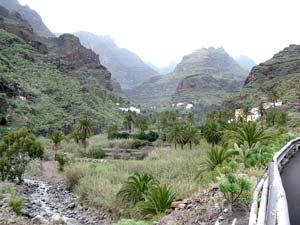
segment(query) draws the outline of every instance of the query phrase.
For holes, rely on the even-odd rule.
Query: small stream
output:
[[[65,189],[62,185],[56,184],[51,184],[44,181],[25,179],[24,183],[24,187],[20,193],[24,200],[24,205],[23,214],[29,217],[29,218],[33,218],[38,215],[42,216],[47,219],[51,218],[55,214],[59,214],[63,216],[67,222],[67,225],[102,225],[111,224],[111,221],[109,217],[103,213],[89,211],[88,207],[82,206],[77,203],[78,198],[73,194]]]

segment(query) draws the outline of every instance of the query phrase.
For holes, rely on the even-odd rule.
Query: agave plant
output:
[[[145,199],[145,194],[152,188],[156,187],[160,184],[159,183],[151,174],[145,173],[141,173],[135,172],[133,175],[128,177],[128,179],[123,185],[117,195],[118,197],[122,198],[123,201],[128,201],[134,203],[134,204]]]
[[[217,166],[222,164],[230,157],[230,153],[224,148],[211,148],[207,153],[207,159],[201,163],[201,171],[207,171],[214,170]]]
[[[157,215],[158,213],[162,213],[171,206],[172,202],[176,199],[176,195],[172,192],[170,187],[166,186],[167,185],[161,186],[160,185],[155,188],[151,188],[145,197],[145,201],[140,203],[139,208],[140,206],[140,211],[145,215]]]

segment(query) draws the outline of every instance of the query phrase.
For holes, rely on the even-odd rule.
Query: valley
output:
[[[123,15],[133,8],[131,3],[127,3],[118,9],[109,7],[106,0],[101,3],[73,3],[68,10],[63,9],[67,1],[34,4],[41,12],[33,10],[30,6],[23,5],[27,0],[0,0],[0,225],[190,225],[194,224],[217,225],[248,225],[256,215],[269,213],[270,197],[275,198],[276,216],[285,205],[277,203],[286,199],[274,192],[274,187],[280,191],[280,171],[299,150],[298,141],[300,130],[300,95],[298,89],[300,82],[300,45],[291,44],[259,64],[246,55],[241,55],[242,51],[251,52],[251,46],[230,48],[226,37],[218,37],[226,47],[208,47],[217,46],[214,42],[197,42],[197,48],[191,47],[193,37],[189,37],[182,31],[188,31],[188,24],[183,25],[177,21],[176,28],[178,34],[184,34],[185,42],[180,42],[171,49],[163,36],[173,32],[173,23],[158,30],[160,24],[155,20],[160,14],[161,4],[156,5],[154,19],[149,5],[145,8],[138,6],[141,11]],[[213,23],[213,32],[204,27],[192,33],[214,34],[210,40],[215,40],[218,25]],[[123,47],[125,41],[137,51],[144,48],[152,51],[136,53]],[[154,52],[158,62],[167,57],[164,67],[152,62]],[[111,30],[111,36],[102,34],[105,29],[120,26],[117,31]],[[150,42],[144,35],[145,27],[153,32]],[[58,17],[62,10],[66,19],[57,23],[52,19]],[[141,12],[152,15],[143,23],[136,22],[144,17]],[[45,20],[52,27],[56,26],[57,32],[47,27]],[[279,173],[269,176],[274,167]],[[55,8],[57,15],[47,13]],[[80,7],[80,14],[72,14]],[[49,8],[45,10],[43,4],[48,4]],[[164,8],[164,13],[173,14]],[[156,52],[161,41],[161,50]],[[167,17],[158,21],[168,21]],[[205,47],[204,43],[214,43]],[[88,13],[84,11],[90,5]],[[212,18],[205,23],[211,23]]]

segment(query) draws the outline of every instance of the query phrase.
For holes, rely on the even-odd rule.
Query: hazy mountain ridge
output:
[[[241,67],[248,71],[250,71],[255,65],[256,67],[256,64],[251,58],[247,56],[242,55],[237,58],[236,59],[236,60]]]
[[[32,27],[35,33],[41,36],[48,37],[53,37],[55,36],[51,32],[46,26],[43,22],[42,19],[38,13],[27,6],[23,6],[17,1],[19,0],[0,0],[0,5],[11,11],[15,11],[19,13],[22,17],[23,18],[28,21],[28,22]]]
[[[184,56],[181,62],[175,67],[174,72],[166,75],[157,77],[154,79],[149,80],[138,87],[134,90],[128,91],[127,94],[131,100],[146,107],[162,108],[166,107],[170,107],[171,103],[182,102],[192,102],[195,104],[210,104],[220,104],[227,97],[240,89],[248,73],[238,65],[233,58],[229,56],[223,48],[202,48],[188,55]]]
[[[94,129],[100,129],[107,119],[113,120],[117,120],[121,118],[120,114],[116,109],[115,103],[123,101],[120,97],[112,93],[111,74],[105,67],[100,64],[98,55],[91,50],[82,46],[78,38],[72,35],[68,34],[63,35],[58,38],[46,38],[40,37],[35,34],[30,26],[18,13],[11,12],[0,6],[0,64],[1,84],[4,88],[0,90],[2,94],[1,99],[1,111],[10,123],[15,126],[20,126],[25,125],[30,127],[35,131],[39,133],[46,133],[52,126],[69,132],[76,121],[77,117],[88,116],[95,121],[97,125]]]
[[[107,36],[98,36],[91,33],[85,32],[78,32],[74,34],[79,37],[81,42],[84,46],[93,50],[99,55],[101,63],[108,68],[108,70],[112,73],[112,77],[116,79],[121,85],[122,89],[130,89],[137,86],[145,81],[151,77],[159,74],[151,68],[142,61],[139,56],[132,52],[127,49],[120,48],[115,44],[114,40]]]

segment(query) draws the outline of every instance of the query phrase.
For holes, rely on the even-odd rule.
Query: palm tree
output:
[[[252,119],[251,108],[248,106],[247,106],[243,108],[243,113],[244,121],[247,122],[247,119],[250,114],[251,118],[252,121]]]
[[[262,103],[261,103],[258,109],[258,110],[260,114],[260,118],[261,126],[263,129],[263,124],[264,116],[266,113],[266,111]]]
[[[78,136],[80,140],[84,147],[85,150],[87,146],[87,139],[91,136],[92,132],[91,126],[92,127],[91,123],[91,119],[87,118],[82,118],[84,119],[80,119],[78,126],[76,130]]]
[[[279,93],[274,89],[272,89],[268,96],[269,102],[270,100],[273,104],[274,110],[276,105],[275,103],[278,101],[279,97]]]
[[[213,147],[219,143],[222,139],[222,132],[219,124],[213,121],[210,121],[205,124],[203,128],[203,134],[207,142],[213,146],[211,147]]]
[[[124,120],[124,124],[125,124],[127,128],[129,133],[133,132],[132,131],[133,124],[134,120],[133,116],[131,112],[130,112],[125,116]]]
[[[51,137],[52,143],[52,148],[55,152],[58,148],[58,147],[63,139],[64,139],[64,137],[63,133],[59,131],[55,131],[51,136],[50,139]]]
[[[269,136],[265,134],[264,130],[261,128],[259,128],[255,122],[248,122],[244,124],[243,123],[242,127],[237,128],[237,130],[230,131],[228,137],[232,140],[239,145],[243,145],[246,141],[251,149],[254,144],[255,146],[255,143],[263,141],[269,138]]]
[[[184,131],[185,135],[184,134],[185,138],[189,144],[190,151],[192,148],[193,143],[195,145],[199,144],[199,134],[198,129],[194,126],[193,126],[190,124],[189,124]]]
[[[200,173],[205,171],[209,171],[213,170],[218,166],[223,164],[230,156],[231,155],[227,149],[223,148],[211,148],[207,153],[207,159],[202,162],[201,163],[201,168]]]
[[[177,144],[181,144],[182,143],[184,138],[182,130],[182,128],[179,123],[175,123],[170,129],[170,130],[167,135],[167,141],[172,144],[174,144],[175,148],[176,150],[177,148]]]
[[[151,175],[152,174],[135,172],[133,175],[129,176],[127,180],[123,185],[117,195],[117,196],[122,198],[123,201],[129,201],[135,203],[144,200],[145,196],[145,195],[148,191],[154,187],[157,187],[159,184],[158,180],[157,180]]]

